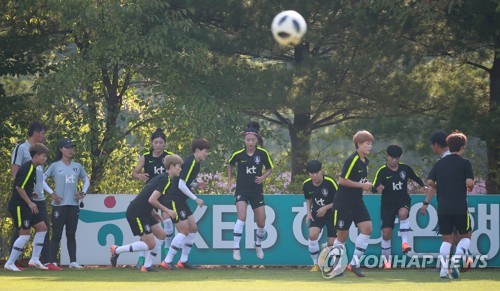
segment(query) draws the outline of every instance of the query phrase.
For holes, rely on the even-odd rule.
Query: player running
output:
[[[333,200],[334,210],[334,224],[337,230],[337,237],[333,245],[345,245],[350,226],[353,221],[361,233],[358,236],[355,243],[355,250],[351,262],[346,268],[360,278],[365,276],[360,267],[361,258],[366,250],[372,231],[372,222],[368,211],[363,200],[363,191],[372,191],[372,185],[367,178],[369,160],[366,156],[371,152],[372,144],[374,140],[373,136],[367,131],[363,130],[356,133],[352,138],[357,152],[350,155],[345,162],[341,173],[339,182],[340,186]]]
[[[375,176],[373,191],[375,193],[382,193],[381,205],[382,239],[381,245],[382,253],[385,259],[384,264],[384,268],[391,269],[391,239],[394,226],[395,217],[399,217],[399,223],[402,242],[402,252],[407,253],[413,249],[408,243],[408,232],[410,231],[409,210],[411,207],[411,200],[407,190],[408,178],[416,182],[422,187],[427,188],[420,177],[418,177],[410,166],[399,162],[403,152],[401,147],[397,145],[391,145],[386,148],[387,155],[386,157],[387,163],[379,168]]]
[[[323,174],[321,161],[316,160],[311,160],[306,165],[306,169],[309,174],[310,178],[306,179],[303,184],[303,191],[306,202],[307,214],[306,219],[306,223],[309,227],[309,251],[313,262],[313,266],[310,271],[319,271],[318,260],[320,249],[318,241],[321,230],[326,226],[328,240],[326,245],[332,246],[336,237],[336,231],[333,224],[332,203],[335,193],[338,189],[338,185],[332,177]]]
[[[450,278],[448,266],[451,268],[453,278],[459,278],[458,262],[467,252],[469,248],[472,229],[470,217],[467,204],[467,190],[472,192],[474,185],[474,177],[471,162],[462,157],[467,140],[467,137],[462,133],[456,132],[449,135],[446,139],[451,154],[447,155],[436,162],[428,176],[428,184],[433,188],[437,190],[438,214],[438,223],[440,232],[442,236],[442,243],[440,249],[441,268],[440,273],[440,277],[445,279]],[[456,248],[453,260],[449,266],[448,259],[453,241],[453,232],[455,228],[458,232],[460,239]],[[420,210],[421,214],[425,215],[428,206],[435,192],[429,191]]]
[[[162,129],[158,128],[152,133],[150,139],[151,145],[151,149],[140,156],[137,164],[132,173],[132,178],[147,182],[160,174],[165,173],[164,160],[166,156],[174,154],[174,153],[166,150],[166,136]],[[172,220],[167,214],[162,212],[162,217],[164,229],[166,233],[165,245],[168,249],[173,238],[174,228]],[[140,269],[144,263],[145,257],[145,252],[140,252],[137,265],[136,266]],[[144,173],[140,173],[142,169]]]
[[[265,226],[265,207],[263,191],[263,183],[271,173],[274,166],[268,151],[258,145],[262,145],[262,139],[259,133],[260,125],[256,122],[251,121],[247,124],[247,128],[243,134],[245,147],[242,149],[233,153],[230,158],[227,165],[228,177],[228,182],[231,186],[232,174],[237,163],[237,174],[235,196],[238,220],[237,218],[234,228],[234,239],[233,260],[241,260],[240,247],[240,243],[243,230],[246,219],[247,207],[250,204],[253,210],[257,227],[255,244],[256,256],[260,259],[264,259],[264,254],[261,243],[266,233]],[[264,166],[266,169],[266,173],[262,174]]]
[[[48,270],[40,261],[40,254],[42,250],[44,240],[47,233],[47,226],[45,223],[36,203],[32,200],[34,195],[34,189],[37,178],[37,167],[42,166],[46,163],[48,151],[47,147],[40,143],[37,143],[29,147],[29,152],[32,159],[21,165],[16,174],[13,186],[13,192],[8,204],[8,209],[12,217],[14,225],[18,231],[19,235],[14,243],[9,257],[4,266],[5,270],[16,271],[21,271],[15,264],[16,260],[23,251],[24,247],[30,238],[30,229],[33,228],[36,230],[33,241],[33,249],[31,258],[28,264],[39,269]]]
[[[189,207],[186,200],[190,198],[196,202],[199,207],[204,207],[204,202],[193,194],[189,188],[198,175],[200,168],[200,162],[204,161],[209,153],[210,145],[209,141],[203,138],[199,138],[192,141],[192,152],[194,153],[187,157],[183,165],[179,178],[174,184],[173,188],[167,194],[165,198],[167,207],[175,212],[175,220],[178,233],[174,238],[167,254],[164,260],[161,264],[163,268],[172,270],[176,268],[193,269],[198,268],[188,261],[189,254],[193,245],[195,236],[198,231],[197,225],[193,213]],[[174,257],[180,249],[182,249],[182,255],[176,266],[172,262]],[[206,184],[200,182],[198,187],[202,188],[206,188]]]
[[[161,219],[154,209],[158,209],[166,213],[172,217],[175,217],[175,213],[171,210],[164,206],[162,197],[172,185],[172,179],[178,176],[181,171],[182,159],[176,155],[169,155],[164,160],[164,165],[167,172],[159,175],[149,181],[144,188],[129,205],[126,212],[126,217],[133,234],[140,237],[141,240],[124,246],[119,246],[113,245],[111,248],[111,255],[110,262],[114,268],[117,264],[117,260],[120,254],[126,252],[139,252],[143,251],[147,252],[145,262],[141,269],[142,272],[153,272],[157,270],[151,267],[152,262],[159,252],[166,235],[160,224]]]

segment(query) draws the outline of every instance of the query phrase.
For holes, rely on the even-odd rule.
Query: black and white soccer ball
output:
[[[275,16],[272,23],[271,28],[272,33],[274,38],[280,45],[287,46],[294,46],[299,45],[307,30],[307,25],[304,19],[298,12],[292,10],[288,10],[280,13]]]
[[[343,273],[347,267],[348,261],[347,256],[344,245],[337,245],[332,247],[327,247],[322,250],[318,258],[318,265],[321,271],[324,278],[330,279]]]

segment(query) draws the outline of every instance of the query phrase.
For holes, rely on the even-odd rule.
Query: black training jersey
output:
[[[158,191],[164,195],[171,186],[171,181],[167,174],[164,173],[157,176],[152,179],[145,185],[143,189],[130,203],[129,207],[133,207],[134,211],[141,214],[146,215],[153,210],[153,206],[148,201],[154,191]],[[162,198],[160,196],[159,202]]]
[[[369,163],[369,159],[365,157],[365,162],[363,162],[357,152],[355,152],[348,157],[343,166],[342,171],[340,177],[349,180],[356,182],[365,183],[369,180],[367,178],[368,172],[367,167]],[[360,188],[352,188],[340,185],[338,190],[334,198],[333,202],[335,207],[349,206],[358,205],[359,203],[363,203],[363,198],[362,194],[363,190]]]
[[[193,154],[190,154],[184,161],[181,172],[179,178],[185,181],[186,182],[186,186],[189,188],[191,184],[196,178],[200,170],[200,164],[195,158]]]
[[[471,162],[457,154],[450,154],[436,162],[428,175],[428,179],[435,181],[437,188],[438,214],[462,214],[466,213],[468,209],[467,204],[467,194],[466,179],[474,179],[474,177]]]
[[[144,153],[144,157],[145,161],[144,166],[144,173],[147,173],[149,176],[149,181],[153,178],[160,174],[164,173],[166,170],[163,163],[164,162],[164,158],[169,155],[171,155],[174,153],[167,151],[163,151],[162,155],[158,157],[154,157],[153,155],[153,151],[151,150],[148,152]]]
[[[25,190],[28,197],[32,200],[33,196],[34,187],[36,183],[36,168],[33,164],[32,161],[28,161],[21,166],[16,174],[13,186],[13,192],[10,200],[18,205],[21,204],[27,205],[26,203],[19,194],[15,187],[21,188]]]
[[[374,179],[373,184],[373,192],[376,193],[377,191],[376,187],[380,185],[384,185],[384,189],[382,192],[382,203],[398,203],[405,200],[409,199],[408,188],[408,178],[416,182],[421,186],[424,186],[422,179],[416,175],[414,171],[410,166],[400,162],[396,171],[391,170],[387,165],[387,164],[380,167],[377,172]]]
[[[268,151],[258,146],[252,156],[248,155],[245,149],[234,152],[228,162],[231,166],[237,165],[236,193],[239,195],[256,195],[263,194],[263,184],[257,184],[255,181],[256,177],[262,176],[263,168],[270,169],[274,168],[274,165]]]
[[[314,215],[318,209],[333,202],[333,199],[338,188],[336,181],[331,177],[323,174],[323,181],[319,186],[315,186],[311,178],[306,179],[303,184],[303,191],[305,199],[311,199],[311,210]]]

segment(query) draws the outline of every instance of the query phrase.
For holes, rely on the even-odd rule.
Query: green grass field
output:
[[[347,273],[343,276],[329,280],[323,279],[321,273],[311,272],[305,268],[281,268],[272,267],[260,269],[226,268],[204,269],[193,271],[180,270],[166,271],[161,269],[156,273],[142,273],[133,268],[95,268],[80,270],[66,269],[62,272],[44,271],[30,269],[20,272],[0,271],[0,290],[104,290],[143,290],[163,288],[170,290],[299,290],[357,290],[362,289],[383,290],[431,290],[452,288],[456,290],[500,290],[500,269],[476,269],[463,274],[459,280],[444,280],[439,278],[439,273],[432,269],[416,270],[384,270],[376,269],[366,270],[366,278],[357,278],[351,273]]]

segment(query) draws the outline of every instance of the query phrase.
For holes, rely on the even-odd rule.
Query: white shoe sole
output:
[[[12,264],[13,265],[4,265],[4,269],[11,271],[17,272],[22,271],[16,267],[16,266]]]
[[[238,251],[233,250],[233,259],[239,261],[241,260],[241,257],[239,249]]]
[[[29,261],[28,265],[32,267],[37,268],[41,270],[47,270],[49,269],[40,262]]]

